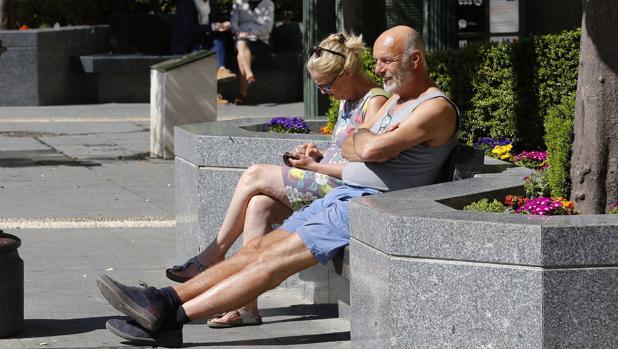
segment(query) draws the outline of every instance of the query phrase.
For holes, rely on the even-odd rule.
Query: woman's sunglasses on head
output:
[[[328,52],[335,55],[339,56],[345,59],[346,57],[343,53],[328,49],[319,46],[315,46],[311,49],[310,53],[316,57],[316,58],[320,58],[323,52]],[[337,40],[339,44],[344,44],[346,39],[344,35],[340,34]]]

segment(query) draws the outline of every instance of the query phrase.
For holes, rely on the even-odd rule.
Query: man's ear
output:
[[[410,53],[409,61],[412,69],[413,68],[417,67],[420,65],[421,61],[421,54],[419,50],[413,50],[411,54]]]

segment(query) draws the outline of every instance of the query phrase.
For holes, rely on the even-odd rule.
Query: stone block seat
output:
[[[110,30],[107,48],[101,53],[83,55],[79,56],[80,71],[86,74],[86,89],[90,98],[89,102],[148,102],[150,97],[150,66],[179,56],[169,54],[169,45],[171,34],[173,17],[169,15],[158,14],[154,15],[146,14],[128,14],[110,16]]]
[[[321,150],[329,146],[329,137],[318,134],[284,134],[263,132],[263,125],[268,119],[259,118],[212,122],[178,126],[175,130],[175,170],[177,231],[176,236],[176,258],[179,263],[198,253],[215,237],[221,224],[237,182],[244,170],[255,163],[282,164],[281,159],[277,154],[307,141],[313,141]],[[344,248],[328,265],[318,265],[288,278],[282,286],[296,289],[302,296],[315,303],[339,303],[339,317],[349,318],[349,287],[351,271],[350,260],[350,248]],[[480,172],[483,162],[483,155],[480,150],[461,144],[455,149],[447,162],[442,180],[454,180],[471,177]],[[317,130],[325,121],[306,118],[313,130]],[[227,255],[235,253],[241,244],[237,243]]]
[[[148,102],[150,97],[150,67],[163,61],[175,58],[178,56],[170,55],[130,54],[120,54],[107,53],[103,54],[84,55],[79,57],[83,72],[88,75],[86,87],[93,102],[105,103],[110,102],[124,103],[139,102]]]
[[[251,63],[258,83],[249,87],[246,102],[250,104],[267,103],[285,103],[302,101],[303,95],[303,85],[302,81],[304,65],[302,54],[303,46],[303,38],[301,28],[301,23],[291,22],[283,22],[275,25],[271,34],[271,43],[272,53],[268,58],[256,59]],[[238,78],[219,82],[218,89],[223,98],[232,101],[237,96],[239,85]],[[232,55],[233,62],[236,56]]]

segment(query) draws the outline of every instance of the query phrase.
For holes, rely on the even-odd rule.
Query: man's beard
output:
[[[384,81],[384,90],[388,92],[397,93],[402,87],[407,85],[410,82],[412,73],[409,69],[401,69],[398,73],[391,75],[389,82]]]

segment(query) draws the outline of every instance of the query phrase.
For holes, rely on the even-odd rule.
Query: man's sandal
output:
[[[166,274],[167,278],[173,281],[179,282],[183,283],[191,279],[200,273],[206,270],[208,267],[200,262],[197,256],[195,256],[188,260],[181,266],[173,266],[172,268],[166,269]],[[194,272],[188,272],[187,269],[192,265],[194,265]]]
[[[251,314],[243,309],[238,309],[237,312],[239,313],[240,317],[236,319],[231,322],[221,322],[219,320],[228,313],[220,314],[222,315],[218,317],[214,317],[207,321],[207,325],[212,328],[226,328],[246,326],[253,326],[262,324],[262,320],[261,316],[255,316]]]

